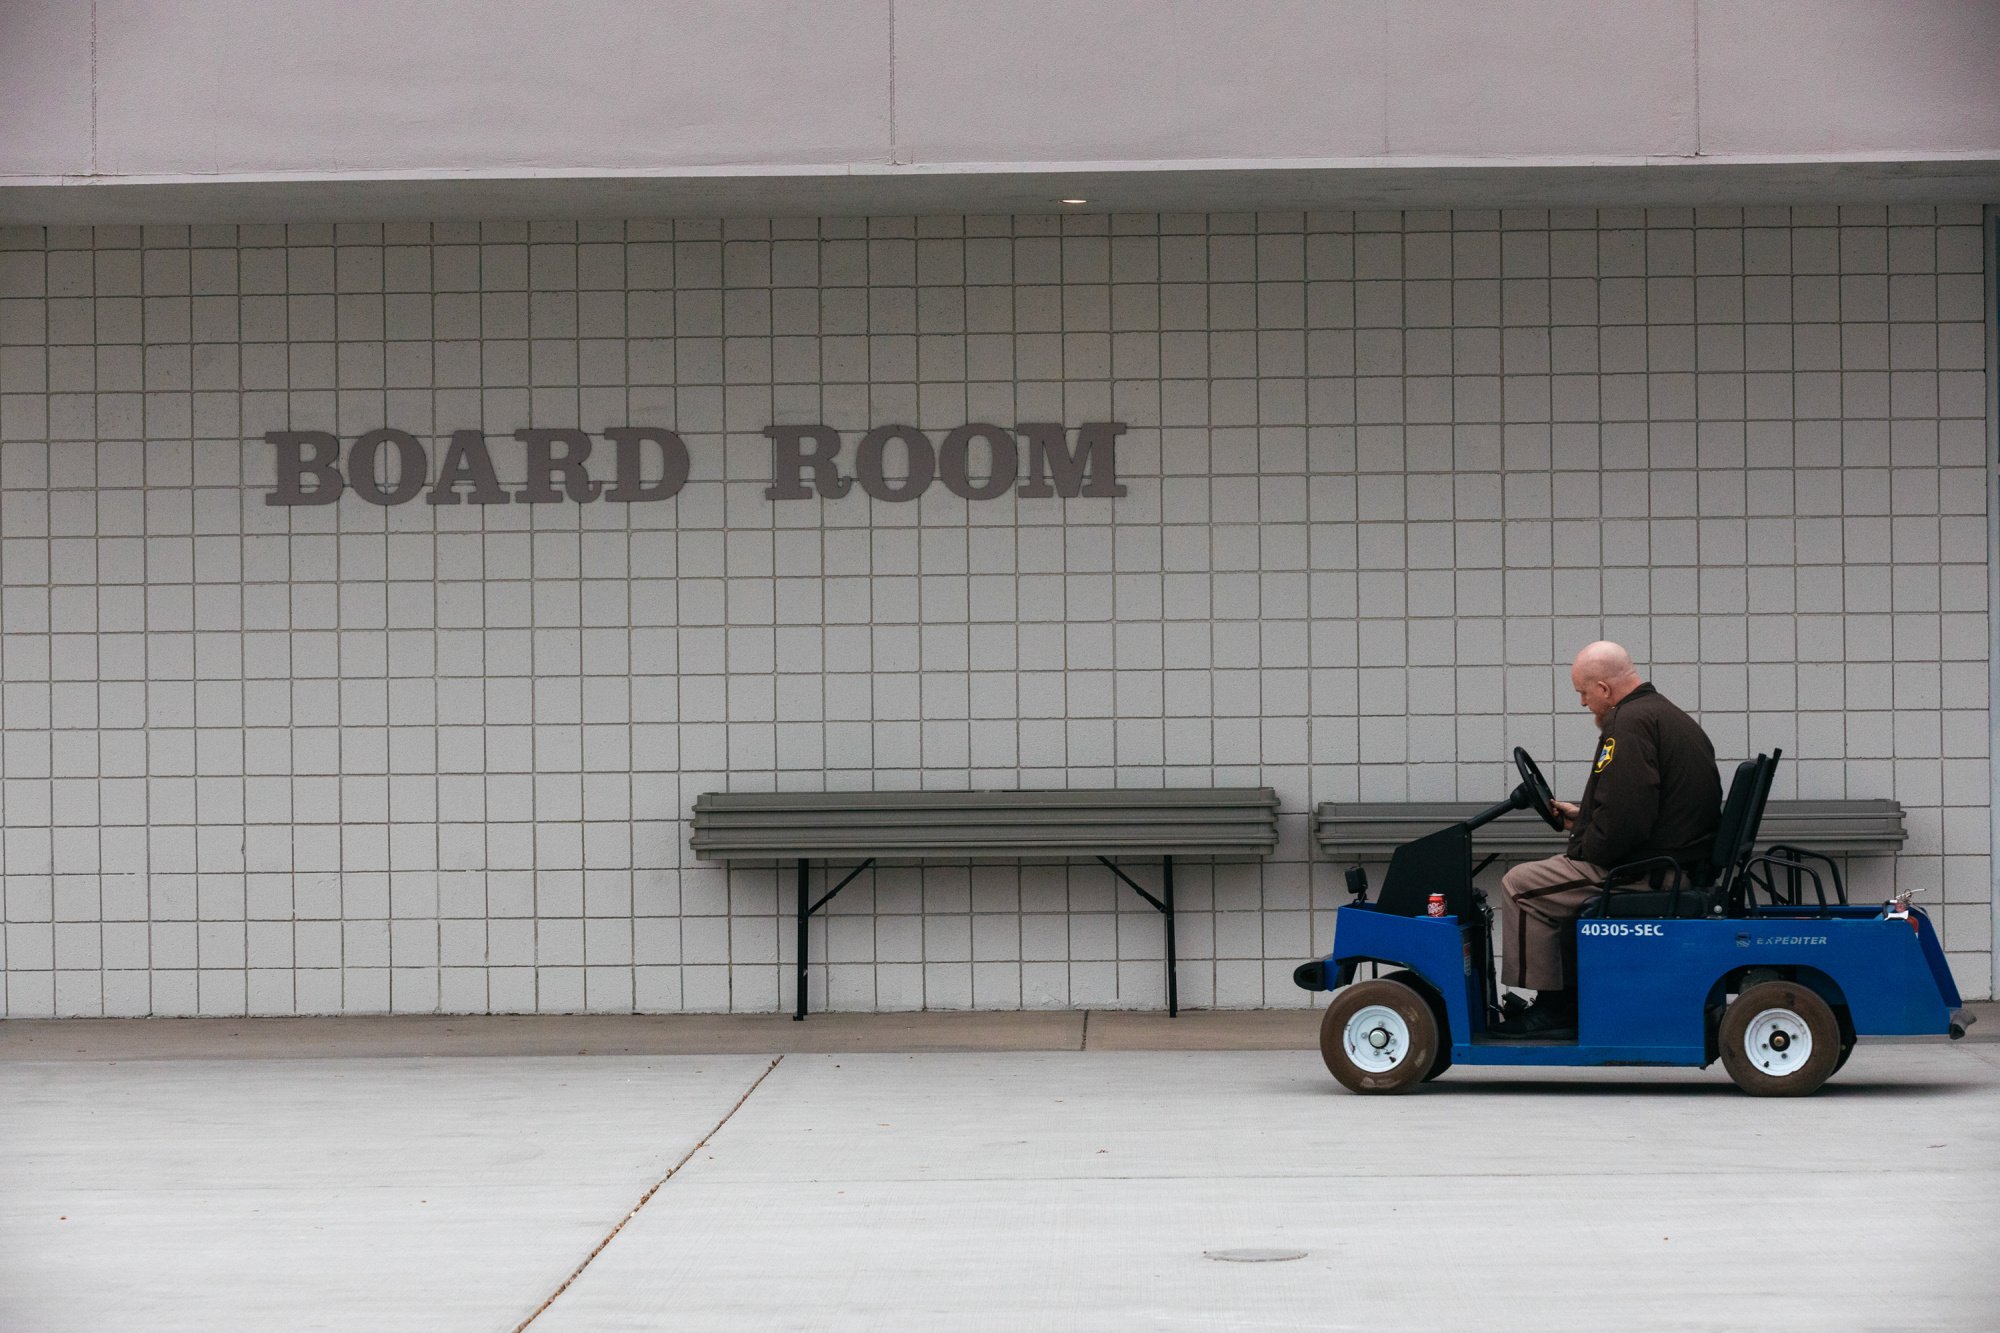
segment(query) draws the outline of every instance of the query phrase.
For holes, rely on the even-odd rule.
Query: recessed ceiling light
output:
[[[1084,198],[1063,198],[1056,201],[1059,203],[1067,205],[1079,205],[1086,204],[1090,201]]]

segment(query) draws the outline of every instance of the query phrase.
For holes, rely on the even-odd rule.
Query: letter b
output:
[[[321,431],[274,431],[265,433],[265,440],[275,448],[276,485],[265,497],[266,506],[307,506],[331,504],[339,499],[346,486],[338,469],[339,441],[333,434]],[[314,489],[306,490],[302,482],[309,476],[314,480]]]

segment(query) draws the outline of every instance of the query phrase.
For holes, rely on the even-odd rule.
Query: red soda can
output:
[[[1439,893],[1432,893],[1428,899],[1428,916],[1433,917],[1443,917],[1445,913],[1445,900],[1443,895]]]

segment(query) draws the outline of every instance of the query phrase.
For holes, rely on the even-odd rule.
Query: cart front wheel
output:
[[[1747,988],[1730,1004],[1723,1017],[1718,1035],[1719,1054],[1732,1080],[1746,1093],[1759,1096],[1806,1096],[1816,1091],[1841,1063],[1842,1037],[1837,1018],[1824,999],[1808,987],[1789,981],[1767,981]]]
[[[1359,982],[1342,990],[1326,1011],[1321,1027],[1321,1052],[1328,1069],[1342,1085],[1357,1093],[1404,1093],[1424,1082],[1436,1062],[1440,1034],[1433,1012],[1423,996],[1404,983],[1384,978]]]
[[[1401,982],[1421,994],[1429,1005],[1440,1035],[1436,1044],[1437,1050],[1429,1070],[1422,1081],[1433,1081],[1449,1069],[1452,1063],[1452,1045],[1448,1038],[1449,1020],[1442,1003],[1430,989],[1418,979],[1418,974],[1408,969],[1399,969],[1384,975],[1384,979]]]

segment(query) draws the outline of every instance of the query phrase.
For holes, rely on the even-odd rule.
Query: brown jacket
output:
[[[1707,862],[1719,820],[1722,792],[1712,743],[1696,721],[1644,682],[1615,706],[1604,726],[1568,846],[1570,858],[1608,868],[1654,856],[1672,856],[1691,871]]]

